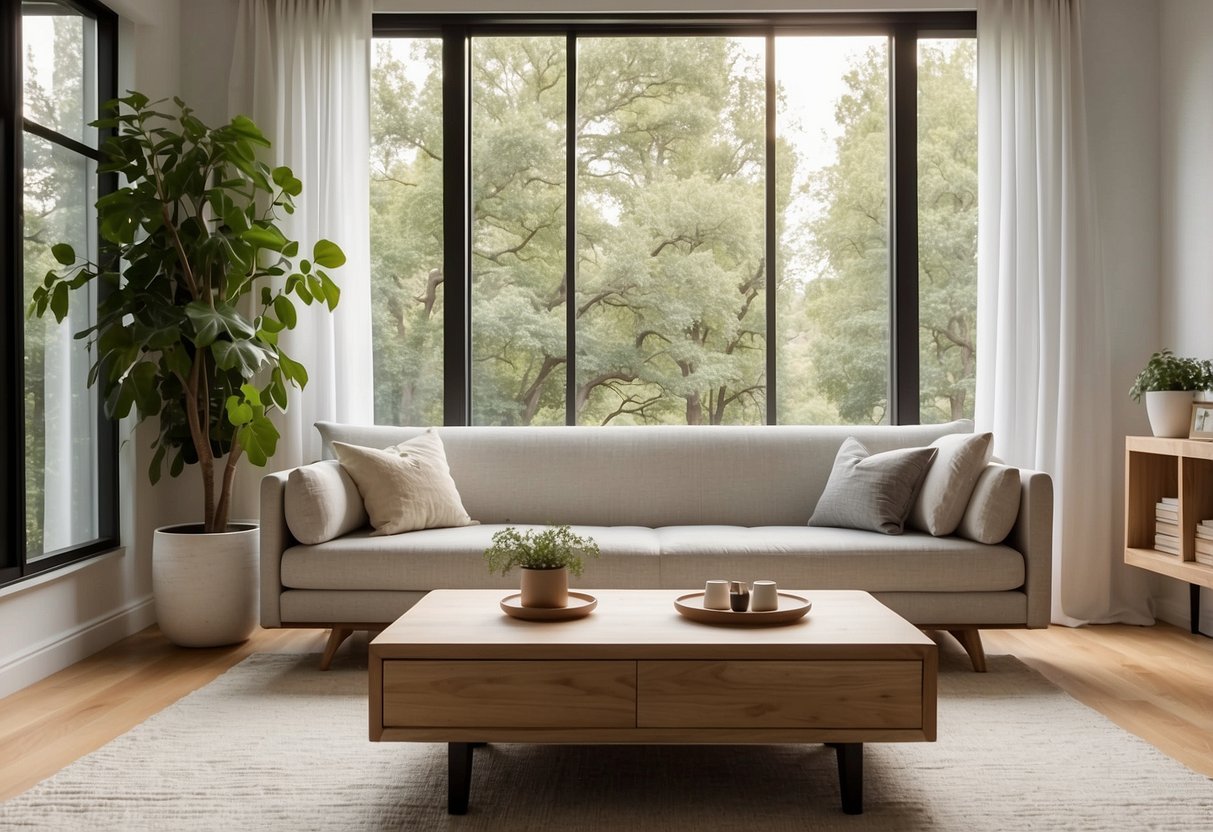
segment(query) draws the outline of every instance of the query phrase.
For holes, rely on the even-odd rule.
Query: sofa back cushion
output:
[[[873,453],[904,447],[927,445],[942,435],[972,431],[972,423],[964,420],[940,425],[918,426],[757,426],[533,427],[439,427],[451,474],[469,516],[483,523],[560,523],[598,525],[806,525],[822,492],[841,444],[852,435]],[[383,449],[424,433],[423,427],[361,426],[319,422],[326,455],[330,457],[332,440]]]
[[[290,472],[284,491],[284,514],[292,536],[301,543],[310,545],[322,543],[365,526],[369,520],[357,485],[339,463],[327,459],[313,464],[295,468]]]

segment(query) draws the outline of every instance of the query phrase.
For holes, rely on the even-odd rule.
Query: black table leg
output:
[[[464,743],[450,742],[448,746],[448,814],[462,815],[467,813],[470,796],[471,776],[473,756],[473,747],[479,743]]]
[[[836,749],[842,808],[845,814],[861,814],[863,810],[863,743],[830,743]]]

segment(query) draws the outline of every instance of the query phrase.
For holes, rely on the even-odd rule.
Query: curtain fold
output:
[[[279,338],[284,351],[307,368],[309,380],[304,392],[292,390],[290,406],[279,422],[282,436],[268,470],[285,468],[319,459],[320,441],[312,424],[318,420],[373,423],[373,395],[370,293],[369,212],[369,97],[372,0],[241,0],[229,88],[230,111],[250,116],[271,140],[273,162],[289,166],[304,185],[293,215],[284,216],[282,225],[287,236],[300,241],[300,257],[307,257],[315,240],[327,237],[340,245],[348,258],[345,265],[331,273],[343,292],[337,308],[331,316],[320,304],[299,308],[299,325]],[[257,495],[255,485],[239,489],[247,497]]]
[[[1012,464],[1044,470],[1055,480],[1052,621],[1070,625],[1099,622],[1151,623],[1144,594],[1118,590],[1113,571],[1123,569],[1121,535],[1113,526],[1111,507],[1124,497],[1114,491],[1111,465],[1120,463],[1109,411],[1112,400],[1104,292],[1096,238],[1095,208],[1089,180],[1079,0],[978,0],[979,223],[978,240],[978,365],[975,419],[979,429],[994,431],[996,453]]]

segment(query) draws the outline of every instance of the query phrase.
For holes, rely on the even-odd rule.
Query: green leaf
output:
[[[73,247],[66,243],[59,243],[51,247],[52,254],[56,261],[65,266],[70,266],[74,264],[76,259],[75,253]]]
[[[233,426],[238,428],[246,424],[253,419],[254,413],[251,405],[241,401],[241,397],[236,395],[231,395],[226,399],[225,406],[228,422]]]
[[[305,387],[308,380],[308,376],[306,370],[303,365],[290,359],[285,353],[279,351],[278,357],[280,366],[283,374],[287,379],[293,382],[301,389]]]
[[[346,262],[346,258],[341,248],[331,241],[322,239],[315,244],[313,251],[313,259],[317,265],[327,268],[338,268]]]
[[[217,367],[222,370],[236,370],[245,378],[252,378],[269,357],[267,348],[256,342],[248,340],[239,341],[216,341],[210,346]]]
[[[162,402],[159,392],[159,369],[156,363],[149,361],[143,361],[133,367],[124,382],[131,385],[133,397],[141,418],[160,414]]]
[[[285,295],[278,295],[274,300],[274,310],[279,320],[288,329],[294,329],[297,323],[297,316],[296,311],[289,298]]]
[[[270,143],[265,137],[255,123],[247,117],[242,115],[237,115],[231,121],[227,128],[234,135],[263,147],[269,147]]]
[[[218,301],[213,308],[203,301],[194,301],[186,306],[186,314],[194,326],[195,334],[192,342],[197,346],[203,347],[209,346],[222,336],[226,335],[233,340],[246,340],[255,337],[255,329],[234,307]]]
[[[246,401],[253,406],[258,407],[262,406],[261,394],[258,388],[251,384],[246,383],[241,385],[240,389]]]
[[[60,282],[54,288],[50,295],[49,306],[57,322],[61,323],[68,314],[69,304],[68,292],[69,288],[66,283]]]
[[[324,272],[320,272],[324,296],[329,310],[333,311],[339,303],[341,293],[340,289],[334,281]]]
[[[278,229],[272,226],[260,225],[255,225],[240,233],[240,238],[246,242],[257,247],[277,251],[281,251],[287,245],[288,241]]]
[[[148,473],[149,479],[152,485],[156,485],[161,477],[162,467],[163,460],[166,452],[166,445],[160,444],[155,453],[149,466]]]
[[[279,434],[272,422],[267,416],[261,415],[255,417],[237,431],[237,438],[244,450],[247,457],[252,464],[259,467],[265,466],[270,458],[275,452]]]

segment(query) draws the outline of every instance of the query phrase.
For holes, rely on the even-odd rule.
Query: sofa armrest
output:
[[[290,470],[267,474],[262,478],[260,489],[260,572],[261,626],[268,628],[281,627],[280,597],[283,589],[281,581],[281,558],[286,549],[295,543],[286,522],[284,503],[285,488]]]
[[[1048,626],[1051,618],[1052,555],[1053,537],[1053,487],[1051,477],[1044,472],[1021,469],[1021,497],[1018,517],[1006,542],[1022,554],[1025,561],[1025,581],[1024,590],[1027,596],[1027,624],[1029,628],[1043,628]]]

